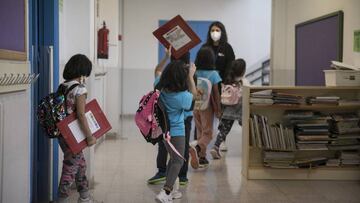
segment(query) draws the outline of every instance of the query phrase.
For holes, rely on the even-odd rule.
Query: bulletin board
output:
[[[5,59],[10,60],[14,60],[25,61],[27,58],[27,29],[26,31],[27,21],[26,0],[0,0],[0,23],[1,27],[0,32],[0,60]]]
[[[323,70],[330,69],[331,60],[342,61],[343,43],[343,11],[339,11],[327,15],[298,24],[295,27],[295,84],[298,86],[325,86],[325,79]]]

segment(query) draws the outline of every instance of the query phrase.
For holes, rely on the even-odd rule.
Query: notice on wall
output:
[[[354,52],[360,52],[360,30],[356,30],[355,32],[354,30]]]

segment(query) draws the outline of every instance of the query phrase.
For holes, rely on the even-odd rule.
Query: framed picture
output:
[[[339,12],[332,13],[295,25],[295,84],[298,86],[325,86],[325,81],[324,70],[330,69],[331,61],[342,61],[343,43],[343,11],[337,11]]]
[[[27,7],[26,0],[0,0],[0,23],[1,27],[0,32],[0,59],[15,60],[23,61],[27,60]]]
[[[172,54],[176,59],[181,57],[185,53],[187,52],[201,42],[200,38],[196,34],[179,14],[177,16],[170,20],[166,23],[153,32],[153,35],[166,47],[172,46]]]

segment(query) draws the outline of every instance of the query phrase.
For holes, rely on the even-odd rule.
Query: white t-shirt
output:
[[[76,107],[76,97],[78,97],[82,95],[87,94],[87,90],[85,85],[84,84],[80,84],[78,81],[74,80],[72,81],[68,81],[70,82],[62,83],[68,88],[75,84],[79,84],[79,85],[72,89],[67,95],[67,110],[69,114],[70,114],[75,111]]]

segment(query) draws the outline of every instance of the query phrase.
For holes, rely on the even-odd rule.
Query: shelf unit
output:
[[[280,169],[267,167],[263,166],[263,149],[250,146],[250,126],[249,122],[250,118],[250,114],[258,114],[268,117],[270,124],[278,122],[283,122],[285,110],[311,110],[323,112],[355,112],[360,113],[360,105],[337,106],[335,105],[318,105],[314,106],[308,105],[254,105],[250,104],[250,93],[265,90],[272,90],[277,92],[301,95],[305,97],[312,96],[338,96],[342,99],[360,99],[360,87],[333,87],[311,86],[298,87],[275,86],[269,86],[265,87],[243,87],[243,115],[242,119],[243,123],[242,128],[242,174],[248,179],[280,179],[315,180],[360,180],[360,167],[330,167],[324,166],[313,168],[302,168]],[[330,155],[337,151],[331,150],[296,150],[296,157],[307,157],[315,155]]]

